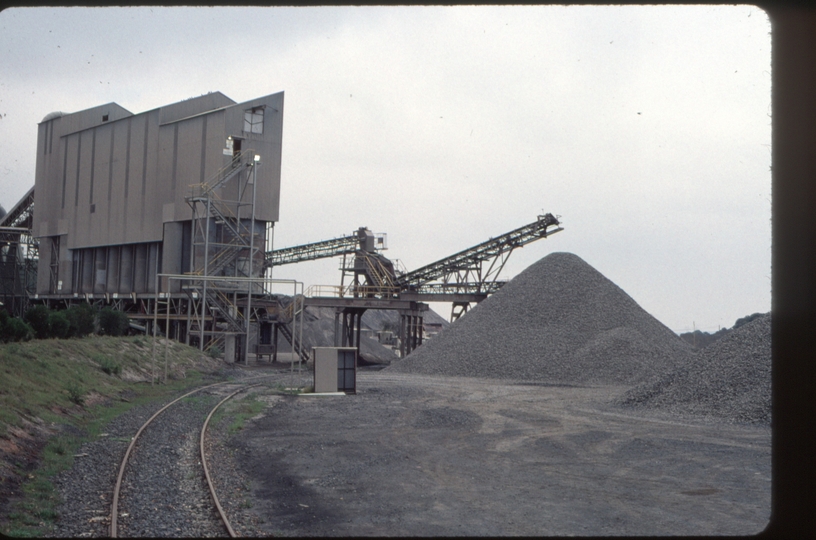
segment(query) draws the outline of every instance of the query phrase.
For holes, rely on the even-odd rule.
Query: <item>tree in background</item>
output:
[[[114,310],[109,307],[104,307],[99,313],[99,320],[100,334],[112,336],[120,336],[125,334],[129,327],[129,320],[126,314],[120,311]]]
[[[49,321],[50,315],[48,307],[41,305],[37,305],[30,308],[25,312],[24,319],[32,328],[37,339],[46,339],[50,337],[50,326]]]
[[[34,334],[33,330],[30,325],[18,318],[13,317],[9,317],[5,309],[0,308],[0,342],[7,342],[26,341],[32,338]]]
[[[765,315],[765,313],[756,313],[737,319],[731,329],[722,328],[713,333],[703,332],[698,330],[691,332],[679,334],[679,337],[698,350],[704,348],[714,342],[722,338],[735,329],[756,319]]]
[[[754,314],[743,317],[737,320],[734,325],[732,329],[735,329],[767,314],[763,313],[754,313]]]
[[[87,302],[70,306],[65,312],[67,318],[70,326],[68,337],[75,337],[82,338],[94,332],[95,311]]]
[[[50,311],[48,321],[50,330],[49,337],[60,339],[65,339],[69,337],[71,328],[70,323],[65,311]]]

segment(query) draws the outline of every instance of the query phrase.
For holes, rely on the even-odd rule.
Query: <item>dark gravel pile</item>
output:
[[[462,376],[556,381],[566,383],[636,384],[656,375],[667,373],[687,360],[692,354],[689,346],[670,330],[644,310],[621,289],[576,255],[569,253],[553,253],[533,264],[439,335],[401,361],[396,361],[387,369],[402,372]]]
[[[634,388],[621,397],[620,405],[664,410],[671,413],[710,416],[733,422],[771,425],[771,315],[768,314],[736,329],[723,338],[705,348],[687,364],[653,382],[645,383]]]

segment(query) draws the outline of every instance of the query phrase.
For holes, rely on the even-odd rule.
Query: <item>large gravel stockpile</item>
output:
[[[690,348],[679,337],[649,314],[621,289],[576,255],[569,253],[552,253],[532,265],[438,336],[401,361],[393,362],[389,370],[415,373],[580,383],[634,384],[671,371],[691,357]]]
[[[627,392],[621,399],[622,405],[661,409],[674,413],[711,416],[734,422],[771,424],[771,315],[768,314],[740,327],[703,350],[687,364],[653,382],[641,385]]]

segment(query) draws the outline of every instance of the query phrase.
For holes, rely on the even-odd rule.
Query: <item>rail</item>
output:
[[[308,297],[333,298],[390,298],[398,296],[401,291],[398,287],[392,286],[360,285],[351,284],[346,286],[320,285],[313,285],[307,288],[305,294]]]
[[[217,386],[228,384],[235,384],[235,381],[224,381],[197,388],[175,399],[161,408],[148,419],[139,429],[131,440],[121,463],[113,492],[110,517],[110,538],[118,538],[118,508],[123,477],[132,451],[144,430],[158,417],[169,408],[181,400],[203,390]],[[207,468],[204,452],[204,440],[208,424],[215,411],[225,402],[239,393],[259,385],[255,384],[248,386],[243,386],[225,398],[212,409],[203,425],[200,437],[200,448],[203,468],[213,500],[221,518],[231,537],[236,536],[219,502]],[[275,375],[266,375],[247,379],[245,383],[253,382],[262,379],[277,376]]]
[[[201,462],[209,489],[218,513],[227,529],[230,537],[235,538],[237,535],[230,523],[217,496],[207,463],[205,448],[205,437],[207,428],[212,417],[221,405],[239,393],[260,385],[256,384],[244,388],[240,388],[226,397],[215,406],[210,412],[203,425],[200,436],[200,450]]]

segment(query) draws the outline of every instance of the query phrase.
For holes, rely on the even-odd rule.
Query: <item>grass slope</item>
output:
[[[153,339],[142,337],[119,338],[94,336],[82,339],[62,340],[38,340],[0,345],[0,533],[13,536],[43,536],[57,519],[58,496],[50,480],[56,473],[71,467],[75,453],[82,443],[97,436],[108,422],[134,405],[153,400],[164,400],[188,387],[198,385],[203,377],[219,369],[222,363],[203,355],[196,349],[172,341],[156,340],[154,365]],[[161,384],[165,376],[165,357],[167,384]]]

